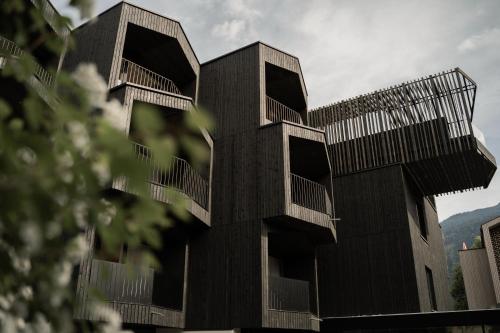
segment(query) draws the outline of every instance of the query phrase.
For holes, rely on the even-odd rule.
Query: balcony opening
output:
[[[210,165],[210,160],[199,161],[190,159],[191,154],[188,153],[189,146],[185,144],[186,138],[193,138],[204,150],[209,157],[210,151],[210,147],[200,132],[194,132],[186,126],[186,118],[188,111],[166,107],[135,101],[132,110],[132,114],[129,132],[129,136],[134,145],[134,149],[139,159],[144,162],[147,167],[151,169],[151,176],[149,181],[154,184],[160,186],[176,188],[198,203],[201,206],[207,209],[208,205]],[[162,121],[162,132],[159,134],[171,137],[177,144],[177,152],[168,168],[158,166],[153,163],[154,157],[149,147],[147,147],[142,134],[138,129],[134,114],[141,111],[144,107],[154,110]]]
[[[196,91],[196,76],[188,60],[177,39],[165,35],[139,26],[128,22],[124,46],[119,80],[122,82],[130,82],[166,92],[187,96],[195,99]]]
[[[265,66],[266,84],[266,118],[273,122],[279,122],[284,120],[301,124],[306,122],[307,105],[303,93],[299,75],[296,73],[266,62]]]
[[[163,246],[161,250],[156,252],[155,254],[162,267],[154,273],[153,291],[152,298],[152,304],[175,310],[182,311],[183,307],[184,283],[185,278],[186,250],[188,238],[184,231],[179,228],[172,228],[162,233],[162,242]]]
[[[290,176],[292,196],[292,202],[307,208],[312,209],[327,214],[332,214],[331,185],[330,167],[328,161],[327,153],[323,143],[290,136],[289,141],[290,171]]]
[[[316,275],[314,247],[308,239],[303,233],[280,230],[274,230],[268,234],[268,264],[269,276],[268,280],[269,292],[269,308],[277,310],[305,312],[317,313],[316,286]]]

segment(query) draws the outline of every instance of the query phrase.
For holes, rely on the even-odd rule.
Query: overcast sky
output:
[[[488,147],[495,156],[500,156],[500,0],[382,0],[378,1],[332,0],[147,0],[131,2],[180,21],[199,59],[203,62],[239,47],[260,40],[299,57],[309,94],[309,108],[319,106],[402,82],[456,67],[460,67],[474,79],[478,85],[474,122],[484,133]],[[437,201],[440,221],[456,213],[494,205],[500,201],[500,176],[496,175],[488,189],[440,197]],[[113,0],[97,0],[95,14],[100,12],[119,1]],[[62,13],[72,14],[65,9],[67,0],[53,0]]]

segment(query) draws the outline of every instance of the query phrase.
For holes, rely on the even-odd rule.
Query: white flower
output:
[[[97,160],[92,163],[91,168],[92,170],[96,175],[101,186],[105,185],[111,178],[110,166],[109,165],[109,160],[104,157],[105,156],[100,156]]]
[[[107,120],[110,125],[119,130],[124,130],[124,118],[123,120],[124,111],[121,104],[118,100],[114,99],[108,102],[107,102],[102,105],[104,119]]]
[[[24,241],[26,250],[29,253],[33,253],[37,251],[40,247],[42,242],[40,227],[36,224],[31,222],[24,224],[20,230],[20,238]]]
[[[81,63],[72,75],[76,82],[88,93],[89,101],[95,107],[101,107],[106,101],[107,89],[107,85],[103,78],[98,74],[97,68],[95,64]]]
[[[69,284],[71,277],[73,266],[69,261],[64,261],[57,265],[54,269],[53,275],[55,284],[60,287],[65,287]]]
[[[36,313],[35,315],[35,319],[33,325],[33,332],[40,333],[50,333],[52,332],[52,328],[50,324],[47,320],[44,315],[40,313]]]
[[[22,147],[24,148],[20,148],[17,152],[17,157],[26,164],[29,165],[35,165],[37,161],[37,156],[35,152],[31,149],[27,147]]]
[[[19,289],[19,293],[25,300],[29,301],[33,299],[33,291],[31,287],[32,286],[25,286],[27,285],[23,286]]]
[[[87,226],[87,212],[88,208],[86,203],[81,201],[79,201],[73,205],[73,215],[75,219],[77,226],[83,229]]]
[[[104,199],[101,199],[101,202],[105,205],[105,209],[101,212],[98,214],[98,218],[99,222],[106,226],[110,224],[112,220],[116,215],[117,211],[116,207],[113,205],[108,201]]]
[[[83,157],[87,157],[89,153],[90,147],[90,140],[89,135],[86,128],[81,122],[76,121],[72,121],[67,124],[69,131],[71,140],[73,144],[82,155]]]
[[[75,263],[79,261],[85,256],[89,249],[87,242],[85,238],[85,234],[82,233],[71,240],[69,244],[67,249],[67,253],[68,259]]]
[[[26,275],[30,272],[31,268],[31,261],[27,258],[24,257],[20,257],[16,255],[11,253],[12,264],[15,270],[21,273]]]

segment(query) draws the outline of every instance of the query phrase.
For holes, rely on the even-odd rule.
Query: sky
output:
[[[132,3],[180,21],[200,61],[204,62],[252,42],[259,40],[299,57],[307,87],[309,109],[456,67],[463,69],[479,85],[473,123],[484,132],[487,146],[494,156],[500,156],[500,1],[496,0],[363,0],[141,0],[133,0]],[[500,200],[500,175],[495,175],[488,189],[437,197],[438,214],[440,221],[456,213],[496,205]],[[52,0],[61,13],[74,18],[75,24],[81,22],[74,11],[68,11],[67,0]],[[98,14],[119,1],[113,0],[97,0],[93,11]]]

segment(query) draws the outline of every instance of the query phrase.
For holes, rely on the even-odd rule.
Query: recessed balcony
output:
[[[270,275],[269,278],[269,309],[287,311],[306,312],[310,312],[309,282],[306,281]]]
[[[119,78],[120,82],[127,82],[170,93],[181,95],[182,93],[172,80],[169,79],[152,71],[133,62],[124,58],[123,58],[121,64]]]
[[[178,157],[173,157],[169,166],[160,166],[154,159],[153,154],[150,148],[134,142],[133,145],[136,156],[147,169],[149,177],[146,181],[153,185],[163,188],[171,188],[179,191],[194,201],[206,210],[208,209],[209,193],[209,186],[207,180],[200,176],[187,161]],[[162,201],[168,201],[164,192],[160,192],[159,199]]]
[[[302,124],[302,119],[300,113],[278,101],[266,95],[266,118],[272,122],[288,121],[299,124]]]
[[[123,46],[120,62],[120,71],[115,83],[128,82],[170,93],[186,96],[194,100],[196,99],[197,75],[196,68],[194,68],[178,39],[156,31],[128,22],[126,26],[125,40]]]
[[[292,173],[290,174],[291,186],[291,196],[292,202],[303,207],[317,211],[325,214],[332,215],[332,204],[325,186],[321,184]]]

